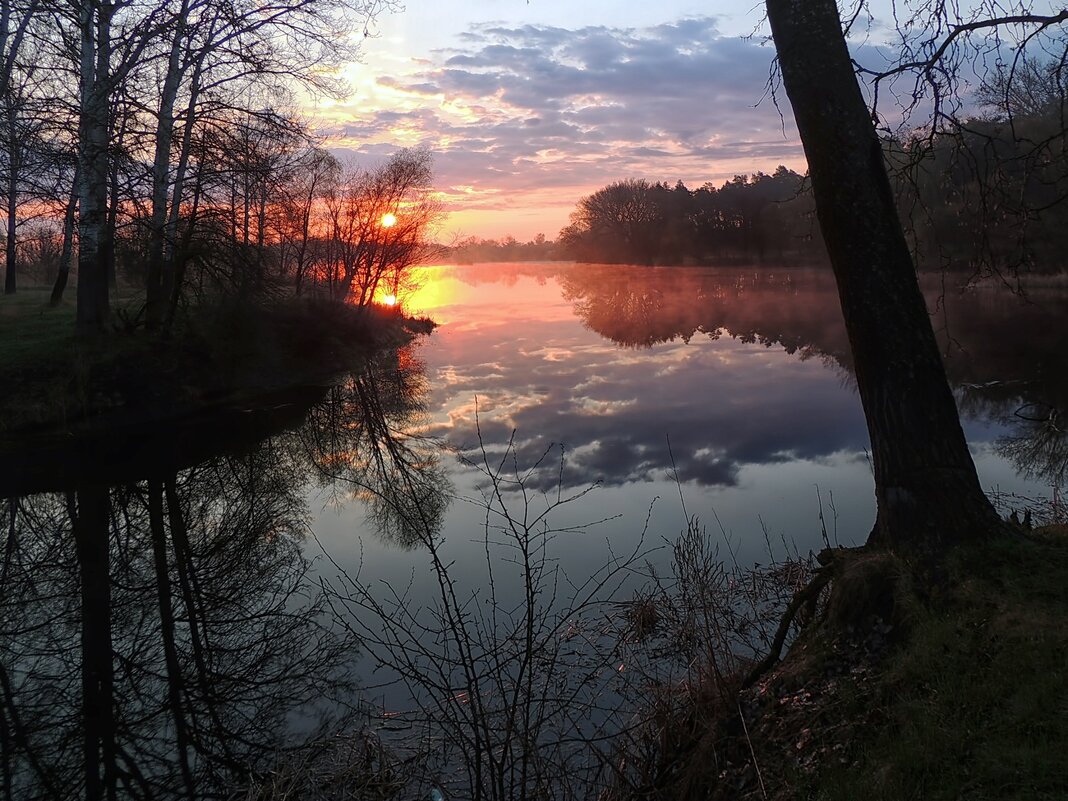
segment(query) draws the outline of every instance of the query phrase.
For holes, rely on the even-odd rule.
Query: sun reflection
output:
[[[450,322],[449,315],[441,308],[450,304],[457,294],[457,281],[447,275],[440,266],[414,268],[411,277],[411,283],[404,293],[404,308],[407,313],[417,315],[429,315],[439,324]]]

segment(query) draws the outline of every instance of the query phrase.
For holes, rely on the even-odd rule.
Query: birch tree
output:
[[[32,0],[19,4],[10,0],[0,0],[0,119],[6,173],[4,183],[4,212],[6,219],[5,276],[5,294],[13,294],[16,290],[17,231],[21,185],[28,160],[29,140],[25,113],[30,100],[28,91],[31,78],[20,69],[20,61],[30,28],[41,13],[41,0]]]

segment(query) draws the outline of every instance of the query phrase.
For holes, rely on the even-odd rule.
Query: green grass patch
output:
[[[60,353],[69,352],[74,343],[74,307],[69,302],[54,308],[48,307],[49,292],[42,289],[20,291],[13,295],[0,296],[0,365],[5,372],[39,367],[44,359],[49,359]]]
[[[872,704],[879,706],[875,716],[881,723],[860,736],[851,766],[823,771],[809,796],[828,801],[903,801],[910,799],[957,801],[1065,799],[1068,795],[1068,532],[1045,530],[1033,537],[960,549],[951,560],[948,590],[915,619],[906,643],[890,657],[872,692],[848,699],[855,707],[842,713],[872,719]]]

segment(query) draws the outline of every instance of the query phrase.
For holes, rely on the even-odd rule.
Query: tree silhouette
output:
[[[786,91],[790,100],[807,157],[821,229],[835,273],[872,447],[878,514],[869,542],[905,550],[938,550],[956,542],[1001,531],[1004,525],[980,488],[917,279],[888,178],[880,140],[856,78],[837,5],[833,0],[767,0],[766,7]],[[901,64],[897,70],[934,70],[959,36],[1000,23],[993,19],[949,26],[944,34],[922,43],[918,58]],[[1057,18],[1013,18],[999,21],[1047,24],[1068,18],[1064,12]],[[948,13],[945,4],[932,3],[941,19]]]

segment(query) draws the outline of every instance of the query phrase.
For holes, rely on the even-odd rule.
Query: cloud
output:
[[[765,92],[774,51],[756,41],[721,35],[714,17],[694,17],[645,28],[595,26],[572,29],[540,25],[471,27],[450,49],[433,52],[402,74],[378,76],[370,100],[335,108],[331,131],[345,147],[368,154],[384,143],[429,146],[435,153],[440,186],[473,186],[474,195],[445,194],[451,208],[487,211],[517,208],[517,196],[556,206],[560,228],[578,198],[614,180],[632,176],[673,182],[680,178],[692,186],[786,163],[799,168],[804,160],[790,116],[783,117]]]

